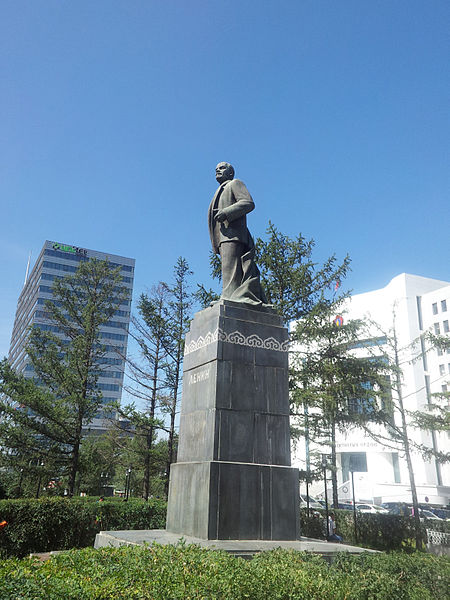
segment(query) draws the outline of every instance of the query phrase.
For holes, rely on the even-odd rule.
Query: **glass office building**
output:
[[[134,276],[135,260],[128,258],[51,241],[46,241],[33,268],[28,276],[18,301],[9,354],[9,361],[13,368],[28,377],[33,377],[34,371],[25,351],[26,338],[30,326],[49,327],[45,314],[45,301],[52,299],[52,284],[55,279],[75,272],[80,262],[95,258],[99,260],[108,260],[112,267],[121,267],[122,284],[130,290],[129,298],[122,303],[112,320],[100,327],[100,338],[106,350],[104,361],[105,368],[98,381],[98,386],[102,392],[104,404],[121,399],[127,346],[128,330],[130,318],[131,300]],[[100,410],[93,421],[85,426],[86,431],[101,433],[108,426],[107,415]]]

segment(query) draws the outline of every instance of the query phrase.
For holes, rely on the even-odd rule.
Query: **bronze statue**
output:
[[[209,206],[208,215],[209,230],[214,253],[220,254],[223,286],[221,298],[237,302],[246,303],[261,307],[266,304],[266,298],[260,283],[260,274],[254,260],[255,250],[254,241],[247,227],[246,214],[254,209],[254,202],[244,183],[238,179],[234,179],[234,168],[228,162],[220,162],[216,168],[216,180],[220,184]]]

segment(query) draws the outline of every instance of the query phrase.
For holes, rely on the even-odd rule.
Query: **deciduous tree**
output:
[[[435,433],[439,431],[449,431],[448,393],[430,394],[425,385],[413,392],[413,397],[425,390],[428,399],[422,410],[412,410],[408,408],[409,398],[405,396],[404,385],[405,370],[412,367],[417,361],[422,361],[429,352],[437,349],[446,350],[450,349],[450,338],[446,336],[438,336],[426,331],[418,338],[404,347],[400,345],[398,333],[396,308],[394,305],[393,312],[392,326],[387,332],[372,321],[370,326],[380,334],[384,341],[383,345],[372,351],[372,354],[385,363],[384,371],[388,375],[390,383],[390,405],[384,416],[385,428],[374,430],[369,422],[365,428],[368,435],[385,446],[402,454],[406,462],[411,492],[416,534],[416,548],[423,548],[423,542],[420,524],[420,514],[414,468],[414,453],[420,454],[426,459],[436,461],[436,469],[440,469],[439,465],[450,460],[450,452],[444,452],[437,449]],[[431,444],[420,442],[413,431],[418,429],[428,431],[431,438]]]

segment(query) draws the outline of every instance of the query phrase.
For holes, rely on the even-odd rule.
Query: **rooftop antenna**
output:
[[[24,287],[26,284],[28,279],[30,263],[32,252],[30,251],[28,259],[24,284]]]

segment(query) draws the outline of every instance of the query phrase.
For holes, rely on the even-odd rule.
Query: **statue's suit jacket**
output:
[[[253,240],[247,228],[246,219],[246,214],[252,211],[255,206],[253,200],[244,183],[238,179],[234,179],[222,183],[217,190],[210,204],[208,212],[208,219],[209,229],[213,251],[218,255],[220,244],[224,242],[240,242],[249,248],[253,246]],[[214,217],[217,209],[223,210],[227,217],[225,221],[221,223],[215,221]]]

